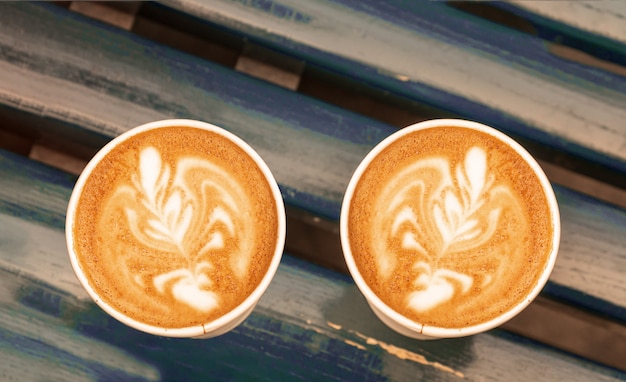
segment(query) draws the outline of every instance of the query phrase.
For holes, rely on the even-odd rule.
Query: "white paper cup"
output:
[[[380,320],[392,329],[406,336],[418,339],[429,339],[463,337],[483,332],[499,326],[514,317],[529,305],[540,292],[546,283],[553,269],[557,256],[561,232],[559,211],[557,203],[551,184],[535,159],[517,142],[497,130],[482,124],[470,121],[454,119],[439,119],[422,122],[412,125],[398,131],[385,139],[370,151],[362,161],[352,176],[343,199],[340,222],[340,234],[344,256],[349,270],[357,286],[366,299],[372,310]],[[525,298],[511,309],[494,318],[482,323],[459,328],[452,328],[432,326],[410,319],[393,309],[384,302],[373,291],[363,277],[355,261],[350,244],[348,222],[353,195],[356,187],[364,173],[373,160],[379,156],[384,149],[394,142],[409,134],[422,129],[434,129],[445,126],[454,126],[475,130],[486,133],[512,148],[524,159],[533,170],[541,185],[548,203],[553,233],[551,237],[552,247],[548,259],[535,284]]]
[[[258,154],[245,142],[233,134],[217,126],[200,121],[179,119],[181,120],[165,120],[148,123],[134,128],[122,134],[111,141],[98,152],[88,164],[80,176],[72,192],[67,210],[66,225],[66,238],[69,255],[72,266],[81,284],[93,300],[106,312],[124,324],[141,331],[160,336],[196,338],[210,338],[226,333],[242,323],[250,314],[268,287],[276,272],[280,262],[284,245],[286,226],[284,204],[279,188],[269,168]],[[209,322],[199,325],[181,328],[167,328],[149,325],[129,317],[103,300],[95,290],[84,273],[77,255],[74,240],[75,213],[85,184],[95,167],[113,150],[121,143],[140,133],[171,126],[180,126],[201,129],[216,133],[236,144],[240,148],[254,161],[263,174],[275,201],[277,221],[276,242],[274,253],[268,268],[261,281],[251,294],[240,304],[225,314]]]

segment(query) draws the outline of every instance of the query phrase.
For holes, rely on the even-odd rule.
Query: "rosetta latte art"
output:
[[[199,311],[207,312],[216,308],[220,302],[219,295],[212,290],[214,282],[210,276],[213,265],[210,259],[214,253],[225,250],[226,242],[235,243],[233,254],[229,252],[231,269],[236,276],[244,277],[249,261],[245,247],[246,227],[242,223],[240,206],[248,203],[247,198],[226,172],[206,159],[191,157],[180,158],[176,163],[175,172],[164,162],[158,150],[152,146],[140,151],[138,171],[132,178],[130,182],[119,187],[107,207],[111,210],[122,208],[127,219],[128,227],[136,244],[148,252],[158,253],[162,258],[157,261],[160,270],[165,265],[171,264],[171,268],[158,275],[149,269],[131,274],[132,282],[144,289],[148,285],[162,295],[169,294],[179,301]],[[118,257],[128,265],[135,260],[136,253],[129,251]]]
[[[378,273],[384,279],[389,279],[396,266],[398,252],[410,253],[414,260],[412,272],[414,276],[413,289],[406,298],[407,307],[417,312],[426,312],[460,295],[464,295],[474,286],[487,287],[495,276],[486,271],[478,276],[447,268],[445,264],[452,265],[456,262],[446,260],[486,246],[496,231],[503,208],[519,202],[512,196],[511,191],[506,185],[496,183],[494,175],[489,171],[486,152],[478,147],[472,147],[467,152],[463,161],[453,168],[448,159],[440,157],[423,158],[406,167],[393,177],[377,201],[376,207],[380,213],[374,219],[374,232],[383,232],[384,240],[374,241]]]

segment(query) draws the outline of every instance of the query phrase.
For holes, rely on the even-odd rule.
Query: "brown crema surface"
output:
[[[95,168],[87,180],[76,210],[74,232],[74,246],[82,269],[92,287],[104,301],[120,312],[142,323],[165,328],[180,328],[206,324],[229,312],[244,301],[259,284],[267,271],[277,244],[278,219],[276,206],[271,189],[259,167],[243,150],[227,139],[215,133],[197,128],[175,126],[150,130],[136,135],[114,148]]]
[[[429,326],[449,328],[461,328],[486,322],[510,310],[528,296],[544,270],[553,247],[552,238],[553,230],[550,207],[539,180],[533,170],[515,150],[488,134],[461,127],[439,127],[416,131],[404,136],[384,149],[368,166],[357,185],[349,208],[348,225],[349,244],[359,272],[375,294],[389,307],[413,321]]]

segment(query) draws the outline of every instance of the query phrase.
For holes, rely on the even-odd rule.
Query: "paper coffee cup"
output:
[[[132,129],[114,139],[97,153],[81,174],[72,193],[67,211],[66,236],[71,264],[81,284],[96,303],[114,318],[133,328],[159,336],[207,338],[223,334],[240,324],[252,311],[273,278],[281,258],[285,236],[285,214],[283,201],[274,177],[260,156],[241,139],[217,126],[194,120],[165,120],[146,124]]]
[[[393,330],[410,337],[424,339],[468,336],[495,328],[515,316],[533,301],[547,282],[556,260],[560,238],[560,220],[557,202],[550,183],[539,165],[525,149],[508,136],[490,127],[475,122],[452,119],[440,119],[415,124],[398,131],[381,142],[363,159],[350,180],[342,205],[340,224],[341,241],[346,263],[356,284],[377,316]]]

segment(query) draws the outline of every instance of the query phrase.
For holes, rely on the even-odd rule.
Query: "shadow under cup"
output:
[[[350,180],[343,200],[340,222],[340,232],[343,252],[350,273],[375,314],[389,327],[406,336],[421,339],[461,337],[487,331],[508,321],[532,302],[547,282],[556,261],[560,239],[560,218],[557,202],[550,183],[538,164],[523,147],[506,135],[492,128],[475,122],[452,119],[442,119],[422,122],[402,129],[383,140],[363,159]]]
[[[172,337],[209,338],[229,332],[247,318],[269,285],[280,263],[285,239],[285,209],[278,186],[269,168],[255,151],[241,139],[217,126],[194,120],[163,120],[141,125],[117,137],[100,150],[88,164],[74,187],[67,210],[66,237],[71,264],[81,284],[95,302],[109,314],[126,325],[151,334]]]

